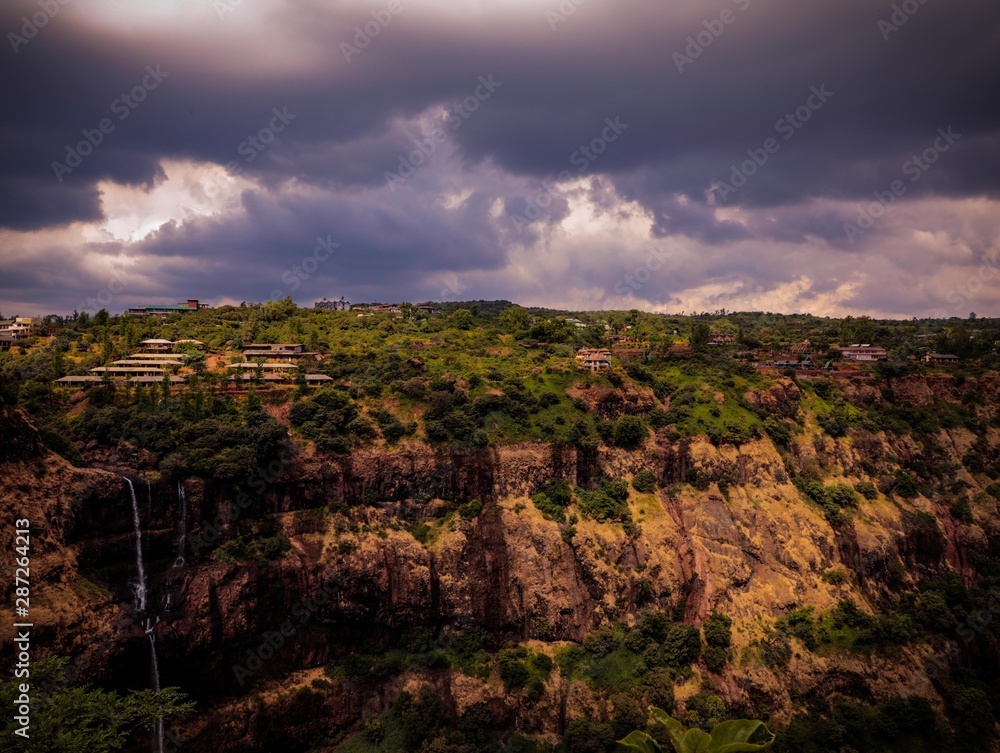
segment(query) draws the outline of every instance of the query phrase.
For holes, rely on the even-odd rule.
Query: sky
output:
[[[0,20],[0,314],[28,316],[199,299],[214,306],[292,296],[301,307],[327,296],[356,302],[497,299],[570,310],[632,309],[675,313],[724,309],[888,317],[1000,316],[1000,8],[985,0],[427,0],[3,0]]]

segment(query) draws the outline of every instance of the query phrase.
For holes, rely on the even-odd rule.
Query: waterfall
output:
[[[152,672],[152,682],[154,691],[159,692],[161,688],[157,654],[155,644],[155,626],[159,621],[159,617],[154,624],[147,618],[145,622],[145,632],[150,641],[151,650]],[[156,738],[156,753],[163,753],[164,749],[164,733],[163,718],[161,714],[158,718],[155,730]]]
[[[180,506],[180,535],[178,545],[178,555],[173,567],[180,567],[184,565],[185,561],[186,529],[186,519],[187,515],[186,504],[186,494],[182,482],[178,480],[178,495]]]
[[[137,612],[144,612],[146,608],[147,593],[145,572],[142,554],[142,545],[140,515],[133,482],[127,477],[123,477],[129,487],[131,500],[136,540],[136,561],[138,573],[138,581],[134,587],[134,607]]]

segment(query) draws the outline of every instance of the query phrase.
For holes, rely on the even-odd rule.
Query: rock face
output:
[[[459,709],[483,702],[494,716],[525,732],[558,736],[571,718],[606,718],[608,703],[584,685],[553,678],[534,705],[504,691],[497,677],[485,680],[438,668],[385,681],[330,680],[321,670],[332,658],[364,645],[393,646],[422,632],[441,643],[468,627],[485,631],[494,646],[506,640],[527,641],[548,651],[557,642],[580,642],[588,632],[619,619],[632,622],[644,608],[683,609],[685,618],[697,624],[717,610],[734,618],[734,656],[763,635],[763,623],[805,603],[824,611],[848,594],[862,602],[886,589],[894,562],[904,563],[907,578],[952,567],[971,583],[977,576],[972,553],[998,550],[997,504],[979,499],[969,523],[954,519],[945,505],[920,497],[899,505],[882,495],[864,503],[853,521],[835,527],[789,483],[789,472],[814,467],[852,483],[871,480],[917,448],[883,435],[800,439],[783,455],[768,439],[719,448],[702,439],[659,439],[634,452],[604,448],[587,452],[540,443],[447,452],[418,444],[358,451],[345,458],[296,458],[244,509],[233,492],[202,481],[185,480],[187,558],[178,563],[179,500],[177,486],[132,468],[76,469],[44,450],[28,423],[8,416],[2,434],[11,438],[0,491],[4,509],[33,521],[37,644],[72,658],[81,678],[148,687],[149,644],[131,604],[129,582],[134,576],[134,535],[128,491],[117,470],[134,478],[141,515],[163,685],[179,685],[199,702],[199,715],[174,729],[189,751],[297,749],[318,732],[346,730],[383,709],[404,686],[431,684]],[[770,708],[780,721],[797,709],[793,694],[851,685],[876,698],[904,689],[936,699],[918,651],[907,651],[890,663],[847,655],[797,657],[781,677],[752,661],[727,668],[718,690],[728,703]],[[529,497],[554,477],[585,487],[598,474],[625,478],[649,468],[663,484],[654,494],[631,493],[628,505],[636,528],[580,518],[571,535],[536,509]],[[210,555],[212,544],[249,519],[267,519],[292,548],[277,560],[228,564]],[[789,416],[800,400],[798,388],[788,380],[766,391],[745,395],[748,405]],[[892,386],[898,400],[946,399],[954,386],[896,382]],[[958,464],[973,440],[958,431],[941,435],[939,452]],[[854,572],[849,582],[833,585],[820,576],[840,564]],[[475,499],[482,511],[466,519],[448,511]],[[9,565],[10,529],[5,527],[1,565]],[[982,491],[969,475],[969,496]],[[700,484],[683,483],[696,470]]]

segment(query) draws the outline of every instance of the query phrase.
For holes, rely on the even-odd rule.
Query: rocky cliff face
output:
[[[903,579],[951,568],[974,583],[976,554],[996,557],[1000,540],[998,507],[961,460],[978,439],[966,430],[944,431],[934,439],[934,453],[954,463],[972,514],[959,521],[942,501],[921,496],[903,500],[880,493],[847,521],[833,524],[789,480],[806,469],[836,481],[875,482],[903,462],[925,456],[927,447],[889,435],[861,431],[838,439],[807,431],[782,452],[767,439],[717,448],[704,439],[669,440],[663,433],[636,452],[604,448],[588,454],[570,447],[530,444],[471,450],[435,450],[418,443],[358,451],[345,458],[298,457],[269,476],[261,494],[240,495],[202,481],[184,480],[186,519],[181,523],[178,484],[161,479],[151,467],[130,465],[128,449],[98,456],[105,468],[76,469],[45,450],[25,417],[7,412],[0,421],[7,448],[0,491],[3,510],[32,521],[36,645],[70,657],[81,678],[148,688],[149,645],[130,600],[129,581],[135,578],[132,512],[122,473],[134,478],[141,513],[150,595],[164,685],[178,684],[201,703],[198,717],[177,727],[186,751],[270,750],[277,744],[268,729],[280,725],[288,751],[321,731],[347,730],[385,707],[401,688],[430,682],[459,709],[485,702],[493,715],[525,733],[560,734],[568,720],[606,716],[608,703],[581,682],[569,683],[554,675],[535,704],[505,692],[497,677],[484,680],[437,667],[380,681],[329,680],[320,669],[333,658],[364,644],[394,645],[422,631],[439,642],[470,626],[486,631],[493,642],[528,641],[546,651],[616,620],[634,621],[643,608],[683,609],[685,619],[697,624],[717,610],[733,617],[735,657],[764,635],[766,624],[801,604],[827,610],[848,594],[863,604],[889,589],[895,561],[904,564]],[[910,693],[939,698],[923,670],[924,648],[902,650],[891,661],[848,654],[798,656],[778,672],[751,661],[734,663],[724,672],[720,692],[728,703],[769,710],[786,720],[804,693],[849,688],[873,698]],[[584,485],[597,475],[627,477],[649,468],[663,484],[654,494],[631,493],[628,504],[636,529],[580,518],[571,537],[539,512],[528,497],[553,477]],[[291,542],[291,551],[276,560],[225,564],[209,554],[215,542],[249,519],[264,519]],[[973,386],[941,380],[895,380],[889,386],[896,401],[958,400],[970,388],[992,400],[1000,394],[1000,380],[990,377]],[[787,416],[800,397],[790,382],[746,401]],[[472,499],[483,502],[481,513],[467,519],[448,511]],[[829,583],[822,574],[843,564],[852,572],[846,583]],[[3,529],[2,565],[9,565],[11,530]],[[859,387],[849,394],[860,403],[882,397]],[[180,528],[184,527],[187,557],[178,561]],[[994,429],[983,440],[992,448],[1000,443]]]

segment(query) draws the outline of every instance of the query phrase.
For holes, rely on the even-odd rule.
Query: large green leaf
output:
[[[681,752],[682,736],[684,733],[684,728],[680,721],[672,717],[663,710],[650,705],[649,710],[654,722],[662,726],[667,730],[676,751]]]
[[[679,749],[679,753],[708,753],[712,742],[712,737],[701,729],[693,728],[686,731],[681,739],[681,744]]]
[[[662,753],[662,749],[659,745],[651,736],[646,733],[638,731],[634,731],[625,737],[617,742],[639,753]]]
[[[764,750],[770,748],[774,740],[774,736],[762,722],[749,720],[733,720],[718,724],[711,730],[711,745],[708,753],[744,753]]]

